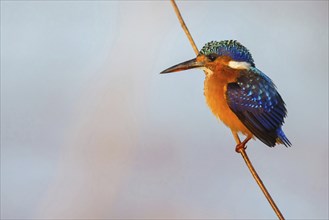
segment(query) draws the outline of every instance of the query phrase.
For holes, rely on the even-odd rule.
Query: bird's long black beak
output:
[[[168,73],[181,71],[190,69],[195,68],[205,67],[203,62],[196,61],[198,60],[195,58],[190,60],[189,60],[173,66],[161,72],[160,74],[163,74]]]

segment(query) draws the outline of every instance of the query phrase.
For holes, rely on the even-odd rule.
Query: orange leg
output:
[[[241,152],[239,151],[243,148],[244,149],[248,148],[245,146],[248,141],[253,137],[251,136],[247,136],[245,140],[242,143],[241,141],[237,133],[237,132],[231,130],[232,133],[237,144],[236,147],[236,152],[239,153]]]
[[[238,132],[236,132],[232,130],[231,131],[235,140],[238,145],[239,143],[240,145],[241,141],[237,133]]]
[[[240,153],[241,148],[242,149],[246,149],[248,147],[246,146],[245,146],[248,141],[253,137],[251,136],[247,136],[244,141],[238,144],[237,144],[236,148],[236,152],[239,153]]]

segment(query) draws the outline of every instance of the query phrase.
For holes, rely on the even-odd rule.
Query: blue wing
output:
[[[292,145],[285,136],[281,128],[287,113],[284,102],[270,78],[269,78],[263,73],[255,67],[252,67],[248,70],[242,71],[236,82],[228,84],[226,95],[227,101],[230,108],[247,128],[259,139],[267,145],[271,147],[275,146],[277,141],[281,142],[287,146]]]

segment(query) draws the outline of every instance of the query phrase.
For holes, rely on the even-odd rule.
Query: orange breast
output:
[[[226,93],[226,86],[232,79],[223,78],[221,75],[213,74],[207,74],[204,84],[204,93],[207,103],[213,114],[217,117],[227,126],[233,131],[242,133],[245,135],[253,135],[242,123],[229,107],[227,103],[225,95]]]

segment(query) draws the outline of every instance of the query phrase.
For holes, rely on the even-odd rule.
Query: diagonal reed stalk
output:
[[[277,216],[280,220],[284,220],[284,218],[282,214],[264,185],[261,179],[258,175],[251,162],[246,152],[245,148],[240,148],[238,151],[242,156],[253,177],[262,191]],[[175,0],[171,0],[171,3],[177,16],[182,28],[184,31],[196,55],[198,55],[199,51],[187,27],[183,19],[176,3]],[[238,145],[241,142],[237,142]]]

